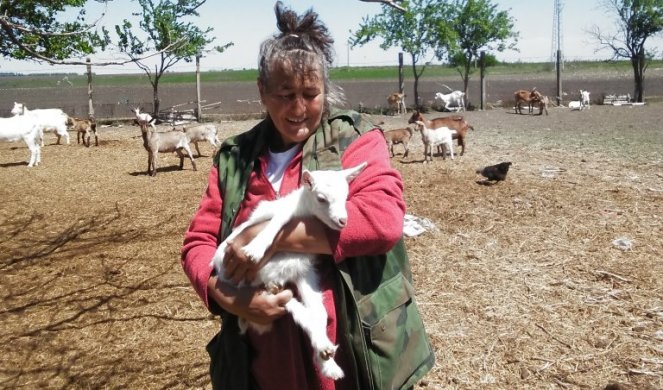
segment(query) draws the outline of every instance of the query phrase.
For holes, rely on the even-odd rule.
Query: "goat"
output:
[[[20,140],[24,141],[29,149],[31,154],[30,159],[28,163],[28,167],[32,167],[41,163],[41,153],[40,144],[41,128],[32,118],[21,115],[7,118],[0,118],[0,141],[12,142]]]
[[[405,104],[405,93],[400,93],[394,92],[387,97],[388,105],[389,103],[390,108],[398,114],[404,114],[407,110]]]
[[[210,143],[216,151],[217,146],[221,143],[217,136],[217,129],[215,125],[211,124],[203,124],[192,127],[187,127],[183,129],[189,139],[194,145],[199,157],[201,157],[201,153],[199,149],[198,142],[202,142],[206,141]]]
[[[69,135],[67,129],[68,115],[60,109],[38,109],[28,110],[25,104],[14,102],[14,106],[11,111],[12,115],[17,116],[25,115],[32,118],[40,128],[40,143],[43,147],[43,131],[55,131],[57,138],[57,144],[60,144],[61,137],[65,137],[66,145],[70,143]]]
[[[440,92],[435,93],[435,100],[438,104],[438,108],[440,105],[444,110],[448,111],[452,111],[451,107],[455,107],[454,111],[456,112],[465,110],[465,100],[464,102],[465,92],[459,91],[458,89],[447,94],[443,94]]]
[[[532,101],[540,99],[544,96],[539,93],[541,92],[536,91],[536,87],[531,90],[517,90],[514,94],[515,101],[515,105],[514,109],[517,114],[522,114],[522,109],[521,105],[524,103],[527,103],[529,109],[527,113],[532,114],[533,110],[533,106]]]
[[[85,119],[76,117],[69,117],[67,124],[72,127],[72,130],[77,132],[77,144],[81,144],[81,139],[82,137],[83,145],[89,148],[92,134],[94,134],[95,140],[95,146],[99,146],[96,125],[96,121],[93,116],[89,119]]]
[[[590,109],[590,92],[585,90],[580,89],[581,101],[581,105],[586,108],[589,109]]]
[[[248,220],[236,227],[232,232],[218,247],[210,263],[221,279],[224,275],[223,260],[228,243],[248,227],[260,222],[269,221],[263,230],[248,244],[240,250],[253,261],[259,262],[283,226],[294,217],[315,216],[332,230],[341,230],[347,225],[347,212],[345,204],[349,193],[349,183],[362,172],[368,163],[364,162],[355,167],[339,171],[313,171],[303,170],[302,175],[302,187],[281,198],[260,202],[252,212]],[[301,297],[301,302],[293,297],[284,307],[293,317],[294,321],[302,327],[309,337],[316,356],[315,361],[323,375],[336,380],[344,376],[343,370],[332,360],[337,348],[329,339],[326,333],[327,316],[319,286],[319,279],[314,267],[316,259],[316,254],[279,252],[275,254],[258,272],[251,286],[265,285],[267,291],[273,292],[284,287],[287,283],[294,283]],[[244,334],[249,326],[262,335],[271,329],[271,324],[265,325],[259,324],[240,318],[239,322],[240,332]]]
[[[425,123],[428,128],[433,129],[441,127],[446,127],[455,131],[452,138],[457,139],[458,146],[462,147],[461,148],[460,156],[464,155],[466,142],[465,141],[468,130],[475,130],[461,115],[455,115],[444,117],[440,117],[428,120],[418,111],[415,111],[408,121],[408,123],[412,124],[418,121]]]
[[[183,170],[184,158],[184,154],[182,150],[186,151],[191,162],[194,171],[197,170],[193,155],[189,145],[189,140],[186,134],[182,131],[177,130],[162,132],[156,132],[150,129],[147,123],[141,124],[141,130],[143,141],[143,145],[148,153],[148,164],[147,173],[151,176],[156,176],[157,172],[157,167],[158,153],[176,152],[180,160],[179,168]]]
[[[132,109],[135,115],[135,122],[140,126],[146,125],[148,124],[153,128],[151,129],[156,130],[155,123],[153,123],[157,120],[150,115],[151,114],[146,113],[142,113],[140,112],[140,108],[137,107]]]
[[[530,102],[530,114],[533,110],[534,105],[539,107],[539,111],[538,115],[542,115],[542,114],[545,110],[545,114],[548,115],[548,111],[547,107],[549,104],[549,100],[548,96],[544,96],[537,91],[535,92],[535,96]]]
[[[394,148],[394,144],[403,144],[404,150],[403,158],[407,157],[409,150],[409,143],[411,139],[412,135],[412,130],[409,126],[405,128],[397,129],[385,131],[383,133],[387,143],[387,147],[390,152],[391,157],[395,157]]]
[[[453,134],[457,132],[444,126],[433,129],[429,128],[423,121],[415,121],[416,129],[420,131],[422,136],[422,140],[424,144],[424,163],[428,162],[429,156],[431,162],[433,161],[432,154],[432,146],[443,146],[445,150],[442,151],[443,159],[446,159],[446,152],[449,151],[452,160],[454,159],[453,144],[452,140],[453,138]]]
[[[580,111],[584,108],[582,102],[583,101],[570,101],[568,104],[568,108],[572,110],[580,110]]]

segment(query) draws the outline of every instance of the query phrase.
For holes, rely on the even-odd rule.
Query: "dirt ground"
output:
[[[508,108],[464,113],[476,130],[468,134],[466,155],[425,164],[419,134],[408,158],[398,155],[391,161],[404,177],[408,213],[431,220],[437,229],[406,240],[413,268],[417,297],[436,356],[436,365],[416,389],[604,389],[610,383],[620,383],[620,389],[663,389],[663,148],[662,103],[642,106],[597,106],[581,112],[552,107],[548,116],[515,115]],[[180,172],[175,155],[162,155],[157,177],[146,176],[147,158],[136,126],[100,128],[100,146],[87,148],[77,144],[53,145],[55,137],[47,133],[40,167],[27,168],[28,149],[20,143],[0,143],[0,341],[0,389],[208,389],[206,344],[219,328],[218,320],[207,314],[180,267],[179,254],[183,234],[203,192],[211,162],[209,145],[200,146],[205,156],[197,159],[198,171],[193,171],[187,160]],[[493,185],[480,185],[476,168],[502,161],[513,162],[506,181]],[[222,138],[250,128],[257,120],[218,122]],[[408,116],[374,116],[387,129],[405,126]]]

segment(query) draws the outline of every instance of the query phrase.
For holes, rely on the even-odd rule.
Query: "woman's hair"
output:
[[[292,75],[306,76],[311,72],[319,70],[323,79],[325,90],[325,110],[327,111],[330,105],[341,104],[344,100],[343,90],[329,82],[329,74],[328,70],[334,59],[333,40],[324,24],[318,20],[318,14],[310,9],[300,17],[296,12],[284,7],[281,1],[276,2],[275,11],[279,33],[261,43],[258,66],[259,80],[266,88],[270,89],[269,80],[274,69],[281,69]]]

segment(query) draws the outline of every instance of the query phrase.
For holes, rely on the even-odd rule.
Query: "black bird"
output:
[[[480,174],[486,178],[485,182],[493,181],[496,183],[505,180],[508,172],[509,168],[512,164],[511,162],[501,162],[501,163],[477,169],[476,173]]]

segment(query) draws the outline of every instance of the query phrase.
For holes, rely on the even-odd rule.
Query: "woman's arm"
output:
[[[338,233],[330,231],[328,235],[334,259],[340,261],[347,257],[385,253],[391,249],[402,236],[403,222],[406,206],[403,196],[403,181],[398,171],[392,167],[383,133],[376,129],[361,136],[348,147],[342,157],[342,167],[347,168],[355,166],[364,161],[368,161],[368,166],[350,184],[350,191],[347,204],[348,222],[345,228]]]

